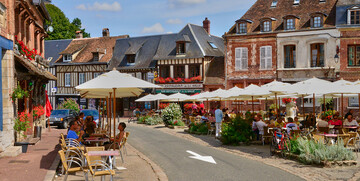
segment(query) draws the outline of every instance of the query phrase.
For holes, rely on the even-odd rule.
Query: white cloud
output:
[[[169,5],[171,8],[186,7],[190,5],[194,5],[204,3],[206,3],[207,0],[168,0]]]
[[[182,22],[182,20],[177,18],[178,19],[171,19],[167,20],[167,23],[170,24],[181,24]]]
[[[115,2],[111,4],[105,3],[94,2],[94,4],[90,5],[81,4],[76,7],[77,9],[81,10],[98,11],[121,11],[121,5],[117,2],[115,0]]]
[[[164,29],[160,23],[157,23],[152,26],[148,27],[144,27],[142,31],[142,33],[163,33],[164,31]]]

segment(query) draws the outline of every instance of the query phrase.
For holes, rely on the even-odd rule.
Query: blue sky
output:
[[[109,28],[111,36],[127,34],[131,36],[142,36],[147,35],[179,32],[187,23],[202,25],[202,21],[207,17],[211,22],[211,34],[221,36],[234,24],[235,20],[239,19],[251,6],[257,0],[52,0],[52,3],[61,9],[70,20],[70,21],[76,17],[81,18],[83,27],[91,34],[91,37],[100,37],[102,28]]]

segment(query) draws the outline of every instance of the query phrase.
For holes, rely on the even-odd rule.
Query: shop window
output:
[[[311,67],[324,67],[324,44],[322,43],[314,43],[316,44],[311,44]]]
[[[360,66],[360,45],[351,45],[349,46],[348,47],[348,66]]]
[[[287,45],[285,46],[284,47],[284,53],[285,57],[284,62],[284,68],[296,68],[296,46],[294,45]]]
[[[200,75],[200,65],[198,64],[196,65],[189,65],[189,77],[195,77]]]

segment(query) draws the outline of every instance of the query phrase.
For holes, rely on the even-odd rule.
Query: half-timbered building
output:
[[[206,18],[203,23],[203,26],[188,24],[181,30],[177,33],[128,38],[117,40],[113,56],[109,66],[108,70],[115,68],[121,72],[129,73],[144,80],[153,81],[157,84],[163,87],[163,89],[156,89],[153,93],[162,93],[169,94],[178,92],[182,93],[191,94],[198,93],[204,90],[214,90],[224,86],[224,66],[223,62],[224,52],[224,43],[222,38],[210,34],[210,21]],[[123,109],[125,114],[135,108],[134,98],[124,99],[119,100],[120,104]],[[210,63],[214,63],[212,71],[221,72],[218,78],[216,73],[209,72]],[[205,77],[209,74],[209,78]]]
[[[55,102],[57,106],[68,97],[74,99],[78,102],[82,109],[87,108],[97,108],[97,99],[89,99],[81,98],[79,94],[75,89],[76,86],[94,78],[105,72],[109,62],[112,56],[116,40],[119,39],[128,37],[128,35],[116,36],[110,37],[109,28],[103,28],[103,37],[91,38],[83,38],[81,32],[77,32],[77,38],[71,41],[69,45],[64,50],[59,53],[60,55],[54,64],[56,73],[58,80],[56,86]]]

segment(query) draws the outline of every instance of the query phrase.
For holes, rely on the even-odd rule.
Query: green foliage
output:
[[[325,98],[325,104],[332,104],[332,98]],[[324,99],[322,98],[318,98],[318,100],[317,100],[319,104],[323,104],[324,103]]]
[[[22,114],[21,112],[15,120],[14,123],[14,127],[13,127],[15,131],[19,134],[22,134],[23,137],[26,138],[26,134],[23,133],[28,129],[32,127],[30,127],[30,122],[29,120],[31,115],[28,113],[22,112]]]
[[[298,155],[300,154],[299,144],[297,140],[297,138],[294,138],[290,140],[291,152],[292,153]]]
[[[200,124],[200,123],[193,124],[195,123],[192,123],[188,126],[190,127],[189,130],[190,133],[193,133],[198,132],[196,133],[206,134],[208,132],[208,128],[206,124],[204,123]]]
[[[241,118],[243,117],[238,116],[237,117],[233,119],[228,123],[223,123],[222,125],[221,140],[223,144],[230,145],[237,145],[240,143],[238,142],[243,142],[248,143],[250,140],[254,135],[254,134],[250,125],[251,121],[252,120],[246,119]]]
[[[162,118],[165,124],[165,125],[169,125],[176,120],[181,120],[182,116],[182,111],[179,105],[175,103],[173,103],[169,105],[169,106],[162,110]]]
[[[185,123],[183,121],[179,120],[171,120],[173,121],[169,121],[169,125],[178,126],[185,126]]]
[[[48,40],[68,39],[72,39],[76,37],[75,36],[76,31],[82,31],[83,33],[83,37],[86,38],[86,37],[90,37],[90,34],[85,32],[85,29],[81,29],[81,21],[79,18],[75,18],[71,24],[69,20],[65,15],[59,8],[52,4],[46,4],[46,7],[49,13],[52,20],[52,22],[46,22],[47,25],[51,25],[53,28],[53,32],[47,32],[49,36],[45,39]]]
[[[18,86],[17,87],[10,96],[13,102],[15,102],[16,99],[22,99],[26,97],[29,97],[29,92],[26,90],[22,89],[19,83],[18,82]]]
[[[80,108],[76,101],[70,98],[67,98],[66,100],[61,103],[58,107],[58,109],[70,109],[75,111],[78,112],[80,111]]]
[[[144,124],[146,119],[150,118],[148,117],[150,116],[141,116],[138,118],[138,122],[136,123],[143,124]]]
[[[145,124],[150,125],[157,125],[163,123],[163,121],[161,117],[159,116],[151,116],[153,117],[148,117],[145,119],[144,120]]]
[[[318,164],[322,162],[323,161],[337,161],[354,160],[355,156],[353,152],[352,151],[347,149],[343,146],[344,144],[342,139],[339,139],[335,145],[329,145],[323,144],[323,141],[321,140],[317,142],[313,140],[307,140],[300,137],[296,141],[298,145],[299,151],[299,157],[300,161],[306,164]]]

